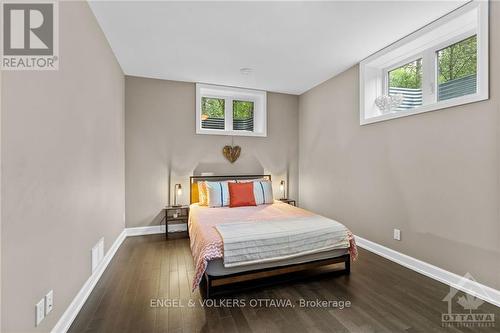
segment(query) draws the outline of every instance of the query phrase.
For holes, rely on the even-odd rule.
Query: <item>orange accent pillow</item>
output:
[[[228,183],[229,189],[230,207],[253,206],[257,206],[256,205],[253,188],[253,181],[248,183]]]

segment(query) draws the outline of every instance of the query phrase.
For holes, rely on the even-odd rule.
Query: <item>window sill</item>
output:
[[[234,136],[238,136],[259,137],[266,137],[268,133],[264,132],[260,132],[238,131],[217,130],[207,129],[201,129],[197,128],[196,130],[196,134],[209,135],[215,135]]]
[[[432,104],[427,105],[404,111],[400,111],[384,114],[377,116],[366,118],[361,117],[360,121],[360,125],[365,125],[388,120],[403,117],[414,115],[427,112],[434,111],[477,102],[487,100],[489,99],[489,93],[483,94],[477,94],[466,96],[456,98],[447,100]]]

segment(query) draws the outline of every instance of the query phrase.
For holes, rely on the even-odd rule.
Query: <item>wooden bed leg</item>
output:
[[[348,255],[345,262],[345,272],[348,276],[350,273],[350,255]]]

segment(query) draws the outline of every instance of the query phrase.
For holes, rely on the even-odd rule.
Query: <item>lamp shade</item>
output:
[[[285,182],[285,180],[281,180],[280,185],[280,191],[282,195],[282,199],[285,199],[286,195]]]
[[[178,197],[182,195],[182,188],[181,184],[175,184],[174,191],[174,205],[172,206],[179,206],[177,202],[178,198]]]

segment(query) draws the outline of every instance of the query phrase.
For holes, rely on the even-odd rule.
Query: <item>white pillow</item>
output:
[[[212,182],[206,181],[207,197],[207,205],[210,207],[216,207],[229,206],[229,195],[228,182],[226,181],[216,182]]]
[[[255,201],[257,205],[267,204],[271,204],[274,202],[272,185],[271,181],[265,180],[257,180],[253,182],[254,188],[254,193]]]

